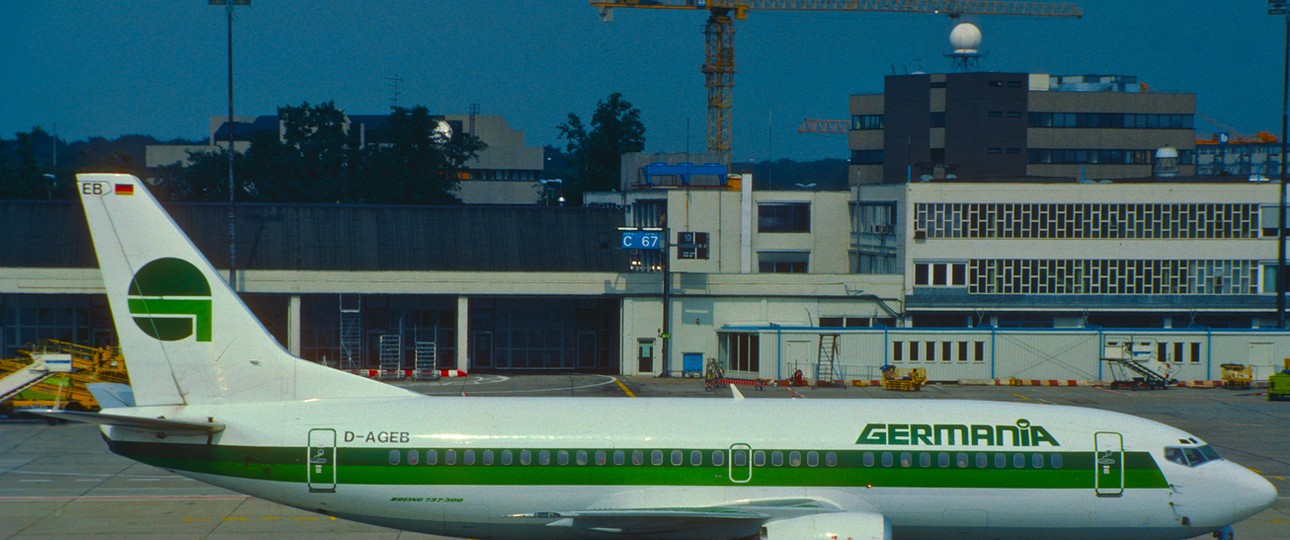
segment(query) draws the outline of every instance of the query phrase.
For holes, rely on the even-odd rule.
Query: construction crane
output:
[[[706,54],[702,68],[708,93],[707,102],[707,151],[711,154],[722,154],[729,162],[733,79],[735,71],[734,50],[734,21],[746,19],[749,11],[846,11],[945,14],[953,18],[965,15],[1033,16],[1077,18],[1083,16],[1080,8],[1070,3],[975,0],[591,0],[590,5],[599,9],[602,21],[611,22],[613,8],[660,9],[706,11],[710,14],[704,29]]]
[[[846,120],[830,119],[806,118],[796,131],[800,133],[833,134],[848,134],[850,127],[850,121]]]

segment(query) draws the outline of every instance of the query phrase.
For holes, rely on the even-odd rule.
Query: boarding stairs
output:
[[[839,334],[821,334],[819,338],[819,344],[815,369],[815,386],[844,386],[842,376],[842,370],[837,361],[840,349]]]
[[[1126,388],[1134,390],[1143,389],[1167,389],[1171,382],[1169,378],[1149,367],[1141,361],[1130,358],[1103,358],[1102,362],[1107,362],[1113,377],[1112,388]]]
[[[47,370],[43,359],[38,359],[27,365],[18,367],[13,371],[0,378],[0,402],[5,402],[20,393],[39,384],[53,374]]]

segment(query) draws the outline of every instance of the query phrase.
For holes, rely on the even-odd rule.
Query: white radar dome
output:
[[[954,27],[950,35],[950,42],[952,47],[956,53],[974,53],[979,50],[982,40],[982,32],[976,25],[969,23],[960,23]]]

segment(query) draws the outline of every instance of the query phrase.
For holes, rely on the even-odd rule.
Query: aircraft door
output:
[[[752,451],[750,445],[743,443],[732,444],[729,450],[728,460],[728,471],[731,482],[736,483],[748,483],[751,479],[753,470],[752,455]]]
[[[1095,432],[1095,494],[1100,497],[1118,497],[1122,495],[1124,490],[1124,477],[1125,473],[1123,460],[1124,456],[1122,435],[1118,433],[1106,432]]]
[[[307,470],[307,481],[310,492],[316,492],[335,493],[337,481],[336,462],[336,432],[332,429],[310,429],[308,436],[308,442],[306,466]]]

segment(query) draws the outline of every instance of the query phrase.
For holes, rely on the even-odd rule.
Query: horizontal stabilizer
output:
[[[61,420],[110,426],[143,431],[160,435],[188,436],[197,435],[210,435],[225,430],[225,424],[209,421],[180,420],[160,418],[152,418],[107,414],[45,409],[47,410],[24,410],[24,412]]]

